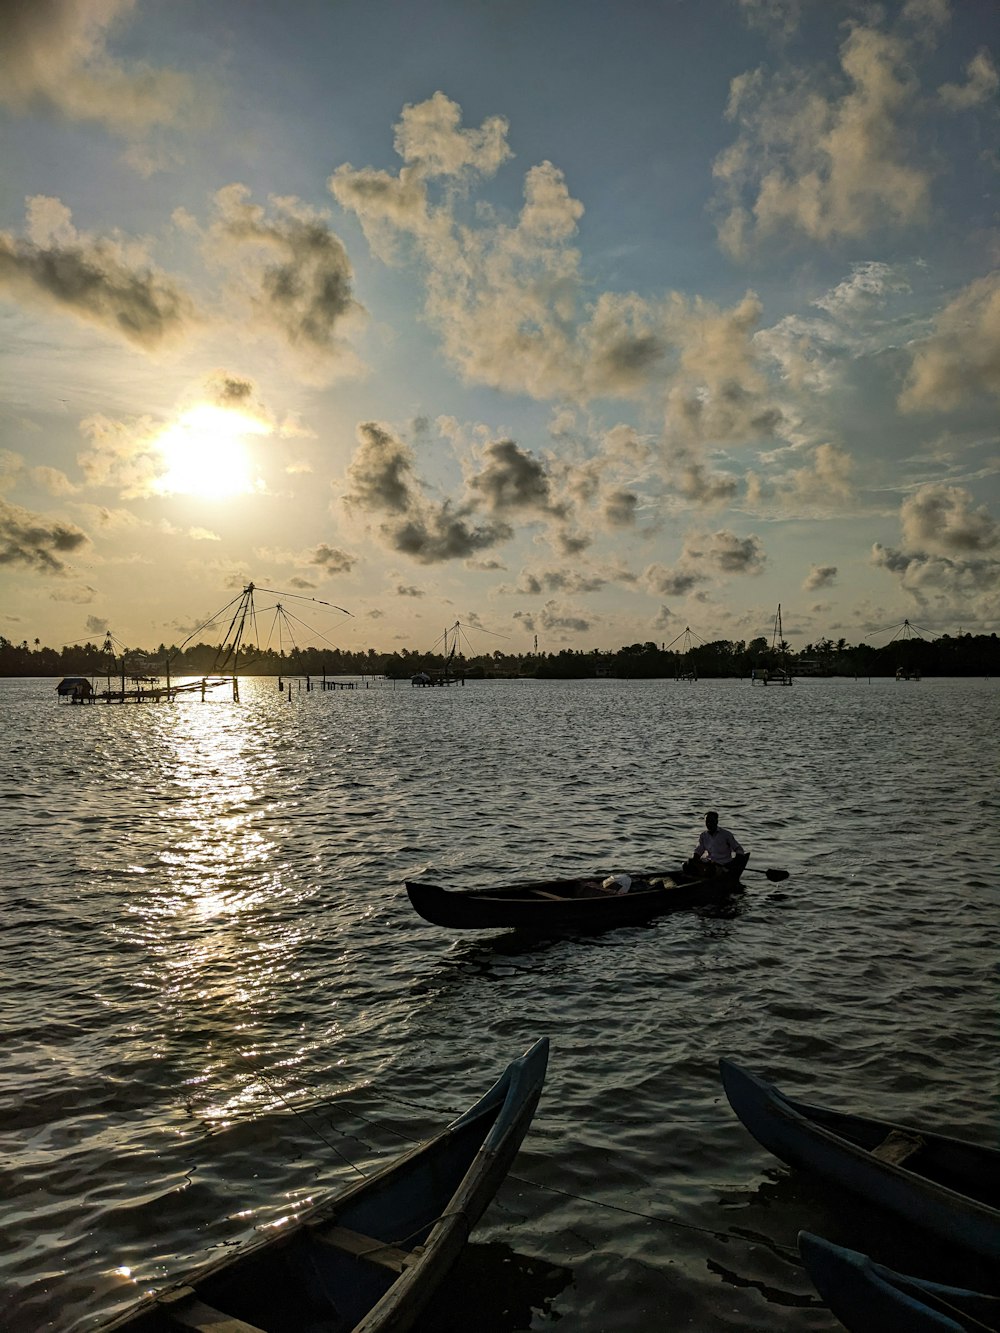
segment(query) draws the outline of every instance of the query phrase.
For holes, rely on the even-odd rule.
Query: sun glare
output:
[[[191,409],[159,436],[157,442],[165,467],[156,484],[157,493],[190,495],[210,499],[227,498],[252,492],[256,487],[251,471],[251,461],[245,437],[269,433],[262,422],[241,413],[206,404]]]

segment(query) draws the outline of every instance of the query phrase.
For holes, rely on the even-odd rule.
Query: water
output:
[[[717,1077],[717,1057],[727,1053],[803,1098],[974,1137],[996,1137],[995,954],[1000,878],[996,864],[998,693],[995,680],[802,680],[789,691],[734,681],[481,682],[428,691],[388,685],[333,694],[244,680],[238,706],[222,694],[155,706],[58,706],[52,681],[0,681],[3,1068],[0,1086],[0,1325],[11,1333],[91,1330],[137,1297],[352,1179],[460,1113],[539,1034],[553,1042],[546,1089],[525,1145],[456,1271],[456,1300],[429,1313],[424,1330],[639,1329],[838,1329],[798,1262],[794,1239],[800,1226],[905,1263],[907,1241],[760,1150],[729,1110]],[[595,937],[531,942],[503,932],[457,934],[425,924],[410,909],[401,881],[421,875],[458,888],[539,876],[672,866],[689,853],[710,806],[754,854],[750,866],[789,869],[782,885],[747,873],[748,894],[727,910],[682,913]]]

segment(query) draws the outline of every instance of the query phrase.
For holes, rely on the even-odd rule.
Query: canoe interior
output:
[[[569,901],[584,899],[605,899],[612,896],[625,896],[611,893],[603,888],[603,881],[608,876],[547,881],[528,882],[500,887],[469,890],[462,895],[473,899],[489,901],[548,902],[558,899]],[[654,885],[653,879],[663,876],[633,876],[629,894],[651,891],[661,892],[663,885]],[[677,876],[676,885],[681,886],[681,871],[663,873]],[[684,886],[694,885],[694,881],[689,881]]]
[[[436,1137],[416,1145],[380,1171],[317,1206],[279,1233],[254,1240],[226,1257],[195,1272],[174,1287],[103,1326],[106,1333],[176,1333],[180,1326],[244,1333],[238,1324],[190,1323],[192,1296],[212,1311],[266,1333],[346,1333],[356,1328],[400,1331],[410,1326],[455,1258],[501,1182],[533,1117],[545,1073],[549,1043],[543,1039],[512,1065],[478,1103]]]
[[[902,1168],[936,1184],[994,1208],[1000,1208],[1000,1151],[935,1134],[874,1119],[835,1111],[782,1097],[791,1108],[814,1124],[868,1152],[876,1152],[893,1132],[901,1136],[910,1136],[921,1143],[899,1163]]]

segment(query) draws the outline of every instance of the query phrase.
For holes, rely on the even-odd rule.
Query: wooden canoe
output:
[[[401,1333],[410,1328],[455,1260],[507,1172],[532,1119],[547,1068],[548,1039],[541,1039],[511,1064],[484,1097],[438,1135],[418,1145],[345,1192],[318,1204],[272,1236],[251,1242],[102,1326],[103,1332],[152,1333],[290,1333],[313,1328],[329,1333]]]
[[[438,926],[472,929],[515,929],[543,934],[604,929],[638,923],[663,913],[718,902],[743,891],[738,875],[722,874],[709,878],[687,879],[679,869],[674,871],[631,875],[629,890],[623,894],[601,888],[607,876],[532,881],[485,889],[451,890],[424,882],[404,881],[408,897],[417,914]]]
[[[859,1252],[841,1247],[808,1232],[799,1232],[798,1243],[802,1258],[813,1284],[833,1314],[852,1333],[981,1333],[981,1329],[1000,1333],[1000,1298],[895,1272]]]
[[[883,1120],[835,1111],[790,1098],[769,1083],[727,1059],[721,1059],[720,1068],[724,1090],[735,1113],[758,1142],[789,1165],[812,1172],[894,1214],[911,1225],[975,1255],[995,1260],[1000,1256],[1000,1149]]]

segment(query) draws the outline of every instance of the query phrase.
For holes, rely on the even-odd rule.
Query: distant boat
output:
[[[780,600],[775,615],[775,625],[771,637],[771,661],[779,658],[780,664],[775,667],[769,665],[758,670],[755,666],[751,673],[751,685],[756,685],[757,680],[762,685],[792,685],[792,666],[788,659],[788,650],[781,627],[781,605]]]
[[[981,1329],[1000,1333],[1000,1298],[895,1272],[862,1253],[837,1245],[803,1230],[798,1237],[799,1250],[812,1282],[831,1311],[850,1333],[980,1333]]]
[[[296,1220],[194,1272],[164,1292],[142,1302],[101,1327],[103,1333],[175,1333],[186,1328],[201,1333],[284,1333],[294,1330],[335,1330],[339,1333],[406,1333],[448,1272],[511,1165],[534,1114],[546,1072],[549,1040],[543,1038],[512,1063],[484,1097],[435,1137],[417,1145],[353,1187],[316,1205]]]

